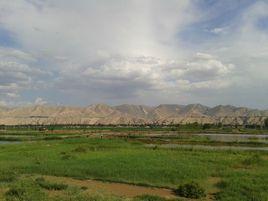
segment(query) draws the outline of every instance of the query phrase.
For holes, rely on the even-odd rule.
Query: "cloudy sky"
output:
[[[268,0],[112,0],[0,0],[0,105],[52,104],[79,105],[83,106],[96,103],[118,104],[127,103],[156,105],[162,103],[174,103],[178,104],[199,103],[211,106],[222,104],[229,104],[268,109]]]

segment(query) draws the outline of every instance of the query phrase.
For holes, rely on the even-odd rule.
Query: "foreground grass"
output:
[[[10,201],[166,201],[166,199],[156,196],[152,196],[148,195],[138,196],[134,198],[130,199],[110,195],[94,194],[88,194],[84,189],[78,188],[74,186],[71,186],[66,189],[57,189],[58,191],[62,190],[61,192],[49,191],[43,189],[45,188],[40,187],[37,182],[30,178],[25,178],[19,180],[15,183],[9,185],[9,189],[5,193],[3,200]],[[172,201],[180,201],[177,199],[173,199]]]
[[[182,184],[194,181],[198,183],[209,192],[212,185],[208,181],[212,178],[220,178],[217,187],[221,190],[215,195],[215,199],[227,201],[253,200],[268,201],[268,157],[266,153],[256,153],[232,151],[215,151],[176,149],[175,150],[159,149],[153,149],[145,148],[141,143],[131,143],[122,140],[92,139],[82,138],[80,139],[69,139],[58,141],[50,141],[0,146],[0,183],[19,184],[12,175],[16,175],[19,179],[21,175],[30,174],[49,175],[71,177],[83,179],[95,179],[153,186],[167,187],[174,189]],[[75,200],[86,200],[83,197]],[[31,186],[28,188],[41,188]],[[30,180],[25,183],[33,183]]]

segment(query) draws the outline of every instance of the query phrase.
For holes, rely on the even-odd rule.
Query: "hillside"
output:
[[[234,125],[254,125],[252,124],[262,125],[268,116],[268,110],[259,110],[241,107],[236,107],[228,105],[224,106],[220,105],[212,108],[199,104],[184,105],[164,104],[155,107],[140,105],[127,105],[111,106],[103,104],[99,104],[86,107],[76,107],[39,105],[24,107],[15,107],[13,108],[1,107],[0,112],[0,124],[9,125],[38,124],[86,124],[91,125],[104,124],[104,125],[113,124],[182,124],[198,122],[202,124],[207,123],[218,123]]]

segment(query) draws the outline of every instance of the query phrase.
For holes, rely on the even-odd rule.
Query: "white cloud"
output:
[[[74,2],[70,0],[49,1],[44,1],[42,4],[38,1],[28,1],[22,0],[18,2],[8,1],[1,1],[0,6],[2,8],[1,23],[8,29],[18,36],[18,39],[25,47],[42,55],[46,54],[51,57],[65,57],[82,63],[87,63],[101,57],[100,52],[106,55],[117,54],[131,56],[135,56],[139,55],[163,57],[172,56],[176,56],[173,51],[177,49],[174,40],[176,36],[176,32],[184,25],[195,20],[194,15],[198,15],[189,0],[171,0],[167,5],[165,1],[159,0],[131,0],[127,2],[120,0],[112,3],[109,1],[88,1],[82,0]]]
[[[60,101],[67,101],[67,97],[75,102],[86,104],[92,101],[109,102],[116,99],[120,102],[141,97],[150,102],[166,100],[165,96],[170,97],[170,101],[179,102],[181,97],[187,97],[189,102],[198,102],[197,92],[202,92],[205,96],[210,91],[226,90],[225,98],[236,87],[237,92],[242,91],[242,86],[250,95],[256,85],[256,78],[264,89],[267,82],[268,42],[267,32],[256,26],[258,19],[267,16],[268,5],[263,1],[257,1],[229,24],[208,29],[207,34],[214,33],[214,38],[205,43],[198,44],[197,48],[185,47],[180,34],[185,28],[193,26],[193,23],[212,19],[212,14],[208,14],[203,10],[199,10],[195,1],[183,0],[131,0],[127,1],[121,0],[114,1],[68,0],[22,0],[18,1],[2,0],[0,4],[0,26],[12,33],[19,45],[18,49],[0,48],[0,96],[8,99],[17,98],[23,90],[37,88],[41,85],[53,94],[57,94],[64,97]],[[49,99],[43,91],[39,91],[38,95]],[[229,100],[235,100],[232,92]],[[220,97],[214,97],[220,101]]]
[[[6,96],[13,99],[15,98],[19,98],[21,96],[19,94],[13,93],[7,93]]]
[[[11,59],[20,60],[28,62],[34,62],[38,60],[34,57],[34,56],[30,54],[17,49],[7,48],[3,48],[3,46],[0,50],[0,58],[3,59]]]
[[[187,62],[186,67],[187,65],[187,67],[184,73],[183,72],[184,77],[194,81],[198,81],[198,80],[202,81],[206,80],[205,81],[218,78],[223,78],[230,73],[231,73],[234,66],[233,64],[224,64],[219,60],[215,58],[211,55],[202,53],[197,53],[197,54],[196,58],[192,61]]]
[[[229,88],[221,93],[221,95],[225,100],[232,104],[236,104],[240,105],[242,104],[254,107],[262,107],[267,108],[267,104],[264,100],[268,98],[268,94],[266,93],[268,84],[268,71],[267,67],[268,57],[268,29],[264,25],[263,27],[258,24],[259,20],[268,17],[268,3],[265,1],[255,1],[236,17],[232,21],[229,25],[228,32],[225,34],[221,34],[215,39],[205,44],[206,52],[217,55],[223,61],[234,64],[233,73],[228,75],[232,79],[233,83]]]
[[[30,1],[22,0],[18,2],[8,1],[0,1],[0,7],[2,11],[0,21],[3,27],[13,33],[22,47],[37,58],[45,60],[50,64],[47,68],[51,71],[55,71],[58,76],[52,90],[71,91],[75,93],[85,91],[89,93],[98,91],[111,97],[119,97],[123,98],[136,95],[142,91],[162,89],[169,85],[161,71],[167,61],[183,59],[187,52],[178,48],[177,33],[187,24],[194,21],[198,13],[192,3],[187,0],[178,1],[172,0],[167,4],[162,0],[131,0],[127,2],[120,0],[112,3],[108,1],[86,1],[82,0],[74,2],[70,0],[48,1]],[[115,89],[119,91],[114,93]]]
[[[37,97],[34,102],[34,105],[43,105],[47,104],[47,101],[46,101],[42,98],[41,97]]]
[[[205,53],[197,53],[188,61],[183,61],[157,58],[153,57],[122,57],[112,58],[101,62],[100,65],[84,67],[80,73],[75,67],[72,71],[65,72],[63,76],[57,81],[62,91],[70,91],[73,93],[83,93],[84,91],[96,93],[99,93],[99,90],[106,93],[105,97],[116,98],[123,98],[132,97],[142,93],[147,93],[150,91],[154,91],[158,93],[162,91],[177,94],[187,91],[202,89],[217,89],[224,88],[230,85],[231,81],[227,76],[232,73],[234,65],[230,64],[225,64],[213,56]]]
[[[210,32],[214,34],[224,34],[228,33],[229,27],[217,27],[210,30]]]
[[[48,72],[46,72],[35,66],[37,60],[30,54],[19,50],[8,48],[0,48],[0,98],[7,100],[12,100],[19,98],[22,90],[28,89],[35,88],[40,79],[45,76],[50,75]]]

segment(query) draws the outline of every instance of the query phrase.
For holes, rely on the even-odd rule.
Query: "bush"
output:
[[[69,160],[73,158],[74,158],[73,155],[65,153],[62,153],[61,155],[61,159],[64,160]]]
[[[85,153],[87,152],[87,149],[84,147],[78,146],[80,147],[78,147],[73,150],[74,152]]]
[[[198,199],[206,196],[205,194],[205,190],[198,184],[194,182],[192,182],[187,184],[181,185],[175,190],[175,193],[179,196],[189,198]]]
[[[202,129],[205,130],[213,128],[212,127],[212,125],[207,123],[203,125]]]
[[[38,178],[35,180],[38,185],[42,188],[46,189],[47,190],[63,190],[67,189],[68,185],[57,183],[53,183],[46,181],[43,177],[39,177],[41,178]]]

